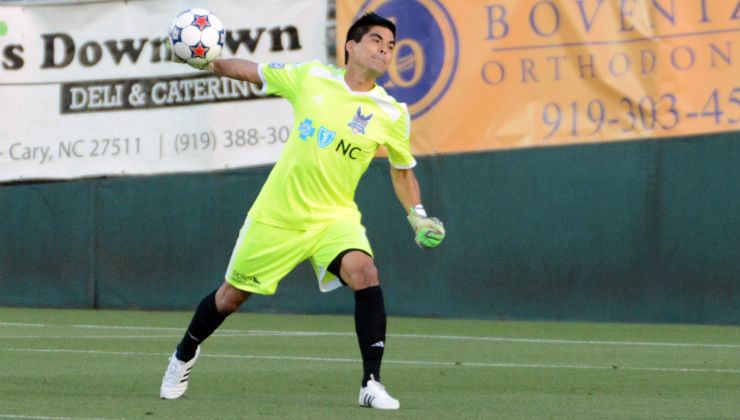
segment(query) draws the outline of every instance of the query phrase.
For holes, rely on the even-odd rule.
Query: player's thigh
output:
[[[238,289],[253,293],[267,295],[274,294],[280,281],[297,265],[308,257],[307,236],[305,231],[281,228],[261,223],[247,218],[241,230],[225,274],[225,281]]]
[[[320,287],[322,291],[329,291],[342,285],[336,275],[328,271],[330,265],[335,258],[343,252],[347,250],[356,250],[361,252],[372,258],[373,252],[365,232],[365,228],[357,221],[350,219],[341,219],[333,223],[323,230],[317,239],[311,253],[311,262],[316,272]]]

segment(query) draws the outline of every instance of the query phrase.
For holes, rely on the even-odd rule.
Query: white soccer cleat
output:
[[[199,345],[194,356],[189,362],[184,362],[176,358],[176,351],[171,357],[167,369],[163,378],[160,390],[160,398],[169,400],[179,398],[184,395],[187,389],[191,370],[199,355],[200,351]]]
[[[369,407],[386,410],[395,410],[400,408],[400,402],[389,395],[382,384],[374,380],[372,375],[366,386],[360,389],[359,401],[360,406]]]

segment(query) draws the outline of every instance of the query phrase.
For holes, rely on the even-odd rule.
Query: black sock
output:
[[[386,335],[386,316],[382,291],[378,285],[355,292],[355,326],[363,362],[363,371],[362,387],[366,386],[371,374],[376,381],[380,381],[380,368],[384,350]]]
[[[185,334],[183,338],[177,347],[176,358],[182,361],[189,361],[196,355],[197,346],[207,338],[219,327],[226,317],[218,312],[216,305],[215,296],[216,290],[202,300],[196,310]]]

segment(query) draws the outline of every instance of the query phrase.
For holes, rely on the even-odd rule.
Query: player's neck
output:
[[[346,83],[352,91],[361,92],[367,92],[371,90],[375,87],[375,76],[359,70],[356,67],[350,66],[344,74],[344,79]]]

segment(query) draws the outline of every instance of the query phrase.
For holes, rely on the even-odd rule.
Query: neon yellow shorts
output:
[[[336,289],[342,285],[337,277],[327,271],[328,266],[339,253],[348,249],[358,249],[373,255],[364,227],[358,222],[352,219],[340,219],[319,229],[311,230],[288,229],[265,224],[247,217],[241,230],[225,274],[225,280],[234,287],[252,293],[267,295],[274,294],[280,281],[302,261],[309,259],[316,274],[320,290],[326,292]]]

